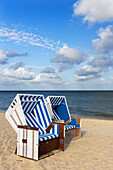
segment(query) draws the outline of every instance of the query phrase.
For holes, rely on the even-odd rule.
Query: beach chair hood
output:
[[[51,123],[52,122],[47,109],[45,101],[43,95],[21,94],[17,94],[13,101],[9,107],[5,114],[6,119],[7,119],[15,131],[18,132],[18,125],[22,125],[22,126],[26,125],[30,126],[34,125],[34,127],[38,127],[39,129],[39,133],[42,134],[46,133],[46,130]]]
[[[46,99],[51,107],[52,111],[52,118],[54,119],[61,120],[59,119],[64,120],[64,123],[67,124],[71,122],[71,118],[70,114],[66,100],[65,96],[48,96]]]

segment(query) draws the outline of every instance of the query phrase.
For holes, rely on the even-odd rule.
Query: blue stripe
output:
[[[27,104],[27,102],[23,102],[23,107],[22,105],[23,109],[24,110]]]
[[[55,133],[55,126],[53,126],[52,131],[52,133]]]
[[[59,117],[54,109],[52,109],[53,113],[53,117],[54,115],[55,119],[59,119],[60,121],[60,117]]]
[[[39,137],[39,141],[40,141],[48,140],[50,136],[50,139],[58,137],[58,135],[54,134],[46,133],[48,134],[40,135]],[[46,137],[48,139],[43,138]],[[42,139],[43,140],[41,140],[41,139]]]
[[[27,106],[25,110],[23,111],[26,112],[31,104],[31,102],[27,103],[29,102],[26,102]]]
[[[59,136],[59,125],[57,125],[57,133]]]
[[[32,96],[30,96],[28,97],[29,101],[31,100]]]
[[[26,122],[28,126],[31,126],[27,120],[27,119],[26,117]]]
[[[31,114],[29,114],[30,118],[28,116],[27,114],[25,114],[28,119],[32,123],[33,127],[36,127],[35,124],[33,122],[34,121],[39,128],[44,133],[44,131],[36,121]],[[32,121],[32,120],[34,120]]]
[[[33,127],[36,127],[34,123],[32,121],[28,116],[26,113],[25,115],[27,118],[31,123]]]
[[[51,121],[51,120],[46,107],[45,104],[44,99],[42,97],[42,101],[44,105],[44,109],[46,113],[49,123],[50,125]]]
[[[65,125],[65,130],[72,129],[76,127],[75,125]]]
[[[20,100],[22,100],[23,96],[22,94],[20,97]]]
[[[39,96],[35,98],[37,99],[36,100],[38,101],[40,96]]]
[[[29,110],[27,110],[27,112],[31,112],[34,108],[37,103],[38,102],[32,102],[30,106]]]
[[[47,128],[47,124],[42,110],[41,105],[39,102],[39,106],[43,120],[46,128]]]
[[[25,101],[28,96],[27,94],[24,98]]]
[[[37,107],[34,108],[37,114],[38,119],[40,124],[43,126],[39,115]],[[33,111],[34,113],[34,110]]]
[[[36,121],[30,113],[30,116],[39,128],[44,134],[44,131],[38,123],[37,121],[36,123]]]
[[[25,118],[28,126],[32,127],[29,123],[27,119],[29,119],[27,117]],[[39,135],[43,133],[42,132],[41,133],[39,128]]]

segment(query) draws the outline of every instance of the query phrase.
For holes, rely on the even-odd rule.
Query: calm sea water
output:
[[[46,97],[49,95],[57,95],[57,96],[61,95],[66,96],[69,108],[71,115],[76,115],[82,117],[91,117],[109,119],[113,119],[113,91],[18,91],[0,91],[0,111],[6,111],[13,99],[16,95],[17,93],[36,94],[42,94]]]

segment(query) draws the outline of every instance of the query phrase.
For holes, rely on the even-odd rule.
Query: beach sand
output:
[[[78,139],[77,138],[73,138],[67,145],[66,143],[66,150],[64,151],[57,150],[55,154],[45,158],[38,161],[29,160],[18,156],[14,154],[14,153],[16,146],[16,134],[5,118],[4,113],[0,113],[0,170],[6,170],[4,169],[11,170],[33,170],[37,169],[42,170],[42,169],[46,170],[67,169],[76,169],[83,170],[81,169],[93,170],[98,169],[98,170],[102,169],[113,170],[113,121],[108,120],[88,119],[82,118],[82,123],[81,121],[82,127],[82,137]]]

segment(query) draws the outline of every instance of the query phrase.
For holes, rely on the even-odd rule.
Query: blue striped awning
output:
[[[45,130],[49,125],[50,125],[52,121],[47,109],[46,104],[45,106],[45,102],[43,98],[42,97],[39,103],[37,103],[37,104],[34,108],[32,112],[36,117],[38,121],[42,126]]]
[[[55,107],[56,105],[60,105],[64,98],[62,97],[50,97],[50,101],[52,105],[52,107]]]
[[[35,95],[37,96],[33,95],[19,95],[21,101],[37,101],[43,97],[42,95]]]
[[[36,117],[31,113],[24,113],[25,115],[26,122],[28,126],[33,127],[38,127],[39,129],[39,134],[43,134],[46,133],[45,129],[43,128],[41,124],[37,121]]]

